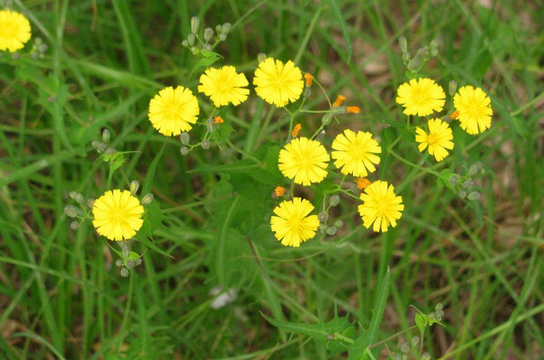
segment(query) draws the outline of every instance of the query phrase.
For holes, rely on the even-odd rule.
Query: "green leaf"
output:
[[[369,350],[369,346],[373,343],[384,313],[386,303],[388,295],[389,286],[390,270],[388,269],[378,289],[376,299],[375,297],[374,313],[368,329],[364,331],[358,339],[349,347],[348,352],[349,355],[348,360],[359,360],[367,357],[367,350]]]
[[[226,121],[225,122],[215,125],[216,131],[212,134],[212,138],[215,142],[220,143],[218,142],[223,142],[229,139],[230,136],[233,131],[233,128],[230,122]]]
[[[437,179],[437,184],[439,188],[443,185],[445,185],[448,189],[452,189],[452,187],[450,182],[451,176],[452,178],[455,174],[452,169],[444,169],[438,174],[441,175]]]
[[[341,10],[338,4],[341,3],[336,0],[327,0],[327,2],[330,6],[341,28],[345,43],[346,49],[347,63],[349,64],[351,62],[352,52],[353,52],[351,39],[348,27],[344,18]]]
[[[166,143],[164,143],[159,152],[155,157],[151,163],[148,170],[142,189],[141,193],[145,195],[146,194],[150,193],[151,188],[155,174],[156,170],[157,170],[158,164],[164,152],[166,145]]]
[[[164,251],[157,246],[154,242],[150,240],[144,235],[139,232],[139,233],[136,234],[135,239],[140,242],[145,246],[150,249],[167,257],[174,259],[174,257]]]
[[[143,217],[144,222],[139,232],[146,236],[151,237],[156,229],[162,226],[162,221],[164,220],[164,216],[162,212],[159,204],[157,201],[153,201],[148,205],[146,205],[145,210]]]
[[[292,332],[296,333],[300,333],[308,336],[311,338],[315,338],[319,339],[323,342],[327,342],[327,335],[329,335],[325,330],[324,323],[320,321],[318,324],[302,324],[282,321],[278,321],[267,316],[261,312],[261,315],[270,323],[276,327]]]
[[[428,325],[427,316],[424,315],[418,311],[416,314],[415,319],[416,326],[418,327],[420,334],[421,341],[423,340],[426,327]]]

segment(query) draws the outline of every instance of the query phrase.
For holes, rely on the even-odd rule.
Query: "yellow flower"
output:
[[[280,61],[268,57],[265,61],[261,62],[255,72],[255,76],[253,82],[256,87],[255,90],[258,96],[265,100],[265,101],[278,107],[285,107],[289,102],[293,102],[299,99],[304,87],[304,83],[301,71],[292,61],[288,61],[285,65]]]
[[[341,106],[342,104],[346,99],[346,97],[342,95],[338,95],[332,106],[333,108]]]
[[[372,134],[368,132],[362,132],[360,131],[356,133],[351,130],[347,129],[343,133],[339,134],[332,143],[332,148],[337,151],[332,152],[332,158],[335,160],[334,165],[344,174],[351,174],[357,177],[365,177],[370,173],[376,171],[374,164],[380,164],[380,157],[374,154],[381,153],[381,148],[376,140],[372,138]]]
[[[308,215],[315,207],[307,200],[296,197],[291,201],[283,201],[273,210],[277,216],[271,216],[271,228],[274,233],[276,238],[280,241],[282,245],[287,246],[299,247],[301,243],[314,237],[318,228],[320,223],[317,215]]]
[[[14,52],[23,48],[25,43],[31,38],[31,27],[28,19],[24,16],[14,11],[8,10],[0,10],[0,50]]]
[[[439,119],[431,119],[428,123],[429,132],[427,133],[422,129],[418,127],[416,130],[416,142],[420,143],[418,147],[419,151],[422,152],[428,147],[429,154],[434,156],[438,162],[443,160],[448,154],[447,148],[450,150],[454,148],[454,144],[451,140],[453,139],[452,131],[447,123]]]
[[[315,140],[311,140],[304,137],[294,139],[281,150],[279,154],[279,168],[283,175],[290,179],[294,179],[295,184],[308,185],[321,182],[327,175],[326,168],[330,158],[324,146],[319,142]]]
[[[431,114],[435,111],[441,111],[445,102],[445,95],[444,90],[431,79],[423,78],[419,79],[412,79],[409,83],[405,83],[399,86],[398,91],[398,96],[395,101],[406,109],[402,112],[407,115],[411,115],[426,116]]]
[[[249,93],[249,89],[245,88],[249,85],[247,79],[243,73],[237,73],[235,67],[231,66],[224,66],[219,69],[211,68],[205,71],[205,72],[200,78],[201,85],[198,86],[198,91],[210,97],[216,107],[225,106],[231,103],[236,106],[247,100]]]
[[[110,240],[120,241],[132,238],[141,227],[143,223],[142,216],[144,209],[139,200],[135,197],[127,190],[115,190],[108,191],[94,202],[92,212],[94,217],[93,224],[99,234],[104,236]]]
[[[491,117],[493,113],[490,99],[482,89],[469,86],[463,86],[454,97],[454,106],[458,112],[457,117],[459,119],[461,128],[465,130],[468,133],[474,135],[483,132],[491,126]]]
[[[182,132],[187,132],[192,128],[192,124],[196,123],[200,111],[197,99],[190,90],[181,86],[174,88],[168,87],[160,91],[150,102],[148,116],[154,128],[158,130],[161,134],[168,136],[176,136]]]
[[[396,196],[393,185],[389,185],[384,181],[377,181],[365,188],[365,192],[359,196],[363,200],[363,204],[358,207],[359,213],[361,216],[365,227],[368,228],[374,223],[373,230],[377,232],[386,232],[389,226],[396,227],[397,221],[402,215],[404,208],[401,196]]]

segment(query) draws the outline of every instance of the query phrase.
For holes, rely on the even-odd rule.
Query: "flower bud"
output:
[[[210,141],[206,140],[204,140],[201,142],[201,146],[204,150],[208,150],[210,147],[211,146]]]
[[[467,197],[468,200],[472,200],[476,201],[480,199],[481,195],[479,192],[475,191],[470,193],[469,193]]]
[[[75,199],[78,194],[76,191],[70,191],[69,193],[69,197],[74,200],[75,200]]]
[[[92,147],[99,153],[103,153],[106,149],[107,146],[101,142],[94,140],[91,143]]]
[[[135,266],[137,266],[142,264],[142,259],[140,258],[138,258],[134,260],[135,264]]]
[[[191,23],[190,21],[191,27],[191,32],[194,34],[198,33],[200,25],[200,18],[195,16],[191,18]]]
[[[406,37],[402,36],[399,39],[399,45],[402,52],[405,53],[408,51],[407,42],[407,41]]]
[[[334,195],[330,197],[329,202],[330,206],[334,207],[338,205],[340,202],[340,197],[338,195]]]
[[[182,147],[181,149],[180,147],[180,151],[181,155],[185,156],[188,155],[189,151],[190,150],[186,147]]]
[[[343,226],[343,222],[342,220],[338,220],[334,223],[334,227],[338,229],[342,228]]]
[[[116,149],[109,147],[107,147],[105,151],[105,155],[106,155],[110,156],[115,154],[116,153]]]
[[[140,185],[139,181],[135,180],[133,180],[130,184],[130,192],[134,195],[136,195],[138,191]]]
[[[92,209],[94,206],[95,199],[91,198],[90,197],[87,201],[87,206]]]
[[[330,124],[331,120],[332,120],[333,114],[332,112],[327,112],[323,117],[321,121],[322,123],[322,125],[326,126]]]
[[[104,143],[108,143],[110,139],[111,135],[110,131],[108,129],[104,129],[102,133],[102,139]]]
[[[204,30],[204,41],[207,43],[212,39],[214,34],[214,30],[212,28],[208,27]]]
[[[213,119],[211,117],[207,119],[206,123],[207,131],[211,133],[215,132],[215,123]]]
[[[457,174],[455,174],[450,177],[449,182],[452,187],[455,187],[457,184],[460,178],[461,177]]]
[[[132,260],[127,260],[126,263],[127,268],[133,268],[134,266],[134,261]]]
[[[77,213],[75,207],[71,205],[69,205],[64,208],[64,212],[68,217],[73,218],[77,217]]]
[[[327,131],[323,130],[316,136],[315,140],[320,141],[318,142],[322,142],[323,141],[326,134],[326,132]]]
[[[410,343],[412,347],[416,347],[419,343],[420,342],[420,338],[417,336],[413,336],[411,339]]]
[[[266,54],[262,53],[259,53],[257,56],[258,63],[260,63],[266,60],[267,58]]]
[[[459,191],[457,195],[462,199],[464,199],[466,196],[467,195],[465,191],[464,190],[460,190],[462,191]]]
[[[222,31],[224,34],[228,34],[230,31],[232,27],[231,23],[230,23],[226,22],[228,23],[223,24],[222,29]]]
[[[197,37],[193,34],[189,34],[187,38],[188,44],[190,46],[194,46],[196,38]]]
[[[410,54],[408,52],[404,52],[402,55],[402,59],[405,64],[407,64],[410,60]]]
[[[456,92],[457,88],[457,82],[455,80],[451,80],[449,83],[448,92],[450,96],[454,96]]]
[[[225,41],[227,39],[227,35],[223,33],[218,35],[219,41]]]
[[[141,204],[145,206],[146,205],[150,204],[154,199],[154,195],[152,193],[148,193],[142,198],[141,203]]]
[[[483,167],[483,165],[482,163],[478,161],[469,167],[468,174],[468,176],[472,177],[476,175],[480,172]]]
[[[425,353],[421,356],[420,360],[431,360],[431,355],[427,352]]]
[[[80,205],[84,203],[84,198],[82,194],[78,193],[78,195],[77,193],[74,200]]]
[[[320,234],[321,233],[325,233],[328,227],[326,224],[322,223],[319,227]]]
[[[183,40],[181,44],[182,44],[183,47],[188,47],[189,45],[187,40]]]
[[[72,221],[74,222],[71,222],[70,227],[71,229],[75,230],[79,229],[80,225],[80,223],[76,221]]]
[[[115,265],[119,267],[121,267],[123,263],[122,264],[122,260],[118,259],[117,261],[116,259]]]
[[[212,51],[212,46],[210,44],[206,44],[204,45],[203,46],[203,50],[208,51]]]
[[[337,228],[335,227],[328,227],[326,231],[328,235],[331,235],[332,236],[336,234],[337,230]]]
[[[120,273],[122,277],[128,277],[129,275],[129,270],[126,268],[122,268],[121,271],[121,273]]]
[[[195,55],[199,53],[199,49],[197,47],[193,46],[192,45],[191,50],[192,54]]]
[[[320,222],[324,223],[328,220],[329,216],[327,213],[323,212],[321,212],[320,214],[319,212],[318,218]]]
[[[472,187],[474,183],[472,179],[468,179],[463,182],[462,186],[464,189],[468,189]]]
[[[180,135],[180,140],[183,145],[188,145],[190,142],[190,136],[188,132],[182,132]]]

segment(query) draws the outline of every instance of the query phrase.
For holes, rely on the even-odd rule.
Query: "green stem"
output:
[[[425,168],[409,161],[401,157],[392,150],[388,148],[388,152],[393,156],[399,160],[407,165],[412,167],[423,171],[434,175],[437,177],[440,177],[440,174],[434,171],[427,168]]]

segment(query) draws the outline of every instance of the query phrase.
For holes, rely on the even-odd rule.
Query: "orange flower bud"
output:
[[[335,101],[332,106],[335,107],[339,107],[346,99],[346,97],[342,95],[338,95]]]
[[[215,118],[214,116],[214,122],[215,124],[219,124],[224,123],[224,121],[220,116],[216,116]]]
[[[368,186],[372,184],[373,183],[366,178],[357,178],[356,180],[357,188],[361,190],[362,190]]]
[[[310,87],[312,84],[314,77],[309,73],[305,73],[305,75],[304,76],[306,81],[305,82],[306,87]]]
[[[458,118],[460,113],[459,110],[457,110],[450,115],[448,116],[452,119],[456,119]]]
[[[284,190],[286,189],[280,186],[277,186],[274,190],[275,193],[277,197],[280,197],[284,195],[286,190]]]
[[[292,131],[292,135],[293,137],[297,137],[299,132],[302,128],[301,124],[296,124],[293,129]]]
[[[360,110],[359,107],[355,106],[348,106],[346,110],[348,113],[359,114]]]

